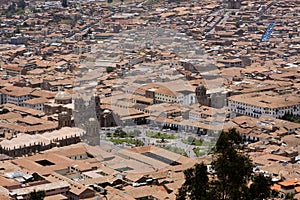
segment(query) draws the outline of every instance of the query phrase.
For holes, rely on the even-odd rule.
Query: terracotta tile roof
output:
[[[278,182],[279,185],[284,186],[293,186],[300,185],[300,177],[296,178],[290,179],[284,181]]]
[[[267,92],[263,93],[259,93],[253,94],[254,93],[246,94],[236,95],[228,97],[229,100],[243,103],[264,108],[277,108],[289,106],[300,105],[300,99],[298,94],[290,95],[292,94],[279,95],[278,93],[272,92]]]
[[[34,105],[39,104],[43,104],[48,102],[48,99],[44,98],[32,98],[34,99],[30,99],[26,101],[23,102],[26,104]]]

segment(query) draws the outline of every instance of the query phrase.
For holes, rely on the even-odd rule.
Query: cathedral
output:
[[[209,93],[208,94],[207,89],[203,84],[199,84],[196,88],[195,92],[196,94],[196,98],[199,104],[215,108],[221,108],[225,106],[226,106],[226,94],[221,92]]]
[[[225,0],[225,4],[228,9],[240,9],[241,5],[241,0]]]
[[[92,95],[89,99],[85,99],[81,97],[77,98],[74,99],[74,108],[73,113],[75,125],[77,127],[84,129],[86,132],[82,138],[82,140],[90,145],[99,145],[100,143],[100,134],[101,118],[100,99],[98,95]]]

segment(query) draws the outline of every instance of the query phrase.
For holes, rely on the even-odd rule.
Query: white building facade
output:
[[[231,116],[234,117],[237,115],[244,115],[256,118],[258,118],[264,115],[269,116],[276,118],[280,118],[286,115],[300,115],[300,99],[299,95],[292,95],[292,94],[272,96],[261,94],[251,97],[249,93],[244,95],[239,95],[233,96],[228,98],[228,107],[230,108]]]

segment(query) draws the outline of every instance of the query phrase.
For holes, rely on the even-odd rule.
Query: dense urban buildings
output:
[[[168,0],[164,1],[150,0],[108,0],[56,1],[22,0],[0,1],[0,199],[29,199],[36,192],[42,192],[45,200],[84,199],[175,199],[179,189],[185,180],[184,171],[198,163],[210,164],[214,158],[211,153],[221,131],[235,128],[244,139],[244,153],[250,157],[254,164],[253,173],[260,172],[272,178],[272,189],[278,193],[277,198],[282,199],[292,193],[296,199],[300,199],[300,154],[300,25],[300,6],[298,0],[259,0],[236,0],[196,1]]]

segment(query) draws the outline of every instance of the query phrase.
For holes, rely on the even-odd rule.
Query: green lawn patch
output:
[[[185,156],[187,156],[187,154],[184,149],[178,147],[168,146],[163,146],[161,147],[172,152]]]
[[[204,142],[203,139],[199,139],[189,136],[191,137],[186,138],[188,139],[183,139],[182,141],[183,143],[197,146],[202,146]]]
[[[170,135],[166,133],[154,132],[147,132],[146,135],[148,137],[159,139],[174,139],[179,138],[177,137],[173,135],[174,134]]]
[[[200,152],[200,150],[203,150],[199,147],[194,148],[193,150],[197,157],[201,157],[202,156],[206,154],[204,152]]]
[[[115,144],[124,144],[122,143],[131,144],[137,146],[142,146],[145,144],[140,140],[136,139],[124,138],[110,138],[109,141],[113,142]]]

